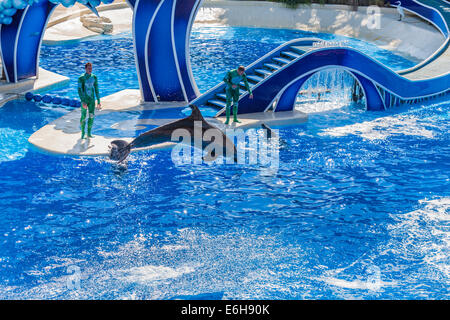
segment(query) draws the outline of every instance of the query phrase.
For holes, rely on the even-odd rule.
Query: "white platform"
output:
[[[114,140],[119,139],[127,141],[131,141],[136,137],[106,137],[94,134],[94,138],[81,140],[80,126],[79,122],[80,118],[80,109],[76,109],[38,130],[30,137],[28,141],[40,150],[48,153],[64,155],[95,156],[104,156],[109,154],[109,144]],[[120,114],[121,112],[136,111],[143,111],[155,109],[178,108],[187,105],[184,103],[162,103],[140,104],[140,91],[128,89],[116,93],[106,97],[102,98],[102,111],[96,111],[96,122],[94,122],[94,127],[100,120],[98,116],[110,113],[117,113],[117,122],[111,125],[111,128],[116,129],[123,126],[134,127],[144,124],[162,125],[176,119],[152,119],[122,120]],[[248,114],[239,116],[241,122],[228,127],[235,128],[245,128],[260,127],[262,122],[270,126],[290,125],[307,122],[307,114],[297,111],[284,112],[272,113],[272,112]],[[168,142],[152,146],[144,149],[159,149],[171,147],[174,143]],[[214,122],[218,122],[222,127],[225,121],[224,117],[214,118]]]

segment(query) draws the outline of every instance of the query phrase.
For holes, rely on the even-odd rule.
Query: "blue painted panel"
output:
[[[12,17],[13,19],[12,23],[8,25],[1,25],[0,36],[1,47],[2,57],[3,66],[9,82],[17,82],[14,69],[15,69],[15,45],[17,33],[19,26],[21,20],[25,10],[17,10],[16,14]]]
[[[16,53],[17,77],[18,80],[26,79],[37,75],[38,61],[38,56],[41,43],[41,39],[48,19],[56,5],[51,3],[46,0],[40,0],[29,7],[25,13],[19,33],[17,44],[18,49]]]
[[[391,100],[391,96],[389,92],[387,91],[385,91],[385,93],[384,100],[386,109],[390,107],[391,105],[390,106]]]
[[[380,111],[385,110],[384,103],[382,98],[374,83],[371,81],[360,75],[356,73],[352,73],[359,81],[364,91],[366,102],[366,107],[368,111]]]
[[[190,71],[188,60],[190,59],[189,52],[189,47],[188,47],[191,30],[192,25],[189,24],[191,15],[194,21],[197,10],[202,1],[200,0],[178,0],[176,6],[174,24],[174,37],[180,73],[186,92],[189,101],[191,101],[197,97],[194,80],[190,77],[191,69]]]
[[[437,9],[426,7],[426,6],[412,0],[402,0],[401,3],[404,8],[414,12],[431,21],[441,30],[445,37],[449,37],[449,32],[448,27],[446,22]],[[439,4],[443,6],[445,4]]]
[[[133,29],[134,35],[133,35],[136,54],[137,71],[138,73],[141,91],[145,101],[154,102],[155,98],[152,93],[148,76],[147,75],[147,67],[145,62],[146,58],[146,42],[149,25],[155,13],[159,3],[165,0],[137,0],[134,12],[134,24]]]
[[[296,81],[287,87],[279,99],[275,110],[276,112],[285,111],[290,111],[294,109],[297,97],[301,87],[310,76],[305,76]]]
[[[167,0],[161,5],[151,29],[148,44],[148,62],[147,67],[150,73],[151,80],[156,93],[160,98],[161,101],[185,101],[175,62],[174,49],[172,41],[172,11],[175,0]]]

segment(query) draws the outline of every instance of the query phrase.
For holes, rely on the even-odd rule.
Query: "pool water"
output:
[[[67,112],[65,108],[14,101],[0,109],[0,197],[0,298],[168,299],[179,298],[226,299],[327,299],[358,298],[449,299],[450,133],[449,102],[447,97],[419,105],[402,106],[385,112],[368,112],[350,103],[328,110],[309,108],[309,121],[303,125],[280,128],[280,137],[284,140],[277,173],[257,165],[173,165],[169,150],[149,151],[132,154],[126,170],[119,169],[102,157],[93,158],[57,157],[36,152],[26,140],[36,130]],[[283,42],[306,34],[299,31],[195,26],[192,38],[192,64],[201,92],[221,81],[225,71],[239,64],[247,64]],[[92,61],[104,96],[123,89],[137,87],[130,35],[125,34],[64,46],[43,46],[41,62],[43,67],[71,77],[71,86],[56,93],[76,97],[75,81],[86,59]],[[397,70],[410,67],[413,63],[361,41],[349,39],[350,43]],[[336,38],[329,35],[317,35],[326,38]]]

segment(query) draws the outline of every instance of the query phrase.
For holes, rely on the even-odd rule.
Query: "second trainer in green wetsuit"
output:
[[[243,80],[246,88],[250,95],[250,98],[253,98],[252,92],[246,77],[245,69],[242,65],[238,69],[232,70],[228,72],[223,80],[227,84],[226,91],[226,115],[227,119],[225,124],[229,124],[230,112],[232,102],[233,104],[233,108],[234,122],[240,122],[237,118],[238,105],[240,93],[239,84]]]
[[[98,107],[100,108],[100,98],[98,86],[98,80],[96,76],[92,72],[92,65],[87,63],[86,68],[86,73],[79,77],[78,82],[78,93],[82,104],[86,105],[88,108],[81,107],[81,116],[80,121],[82,137],[80,138],[84,139],[85,135],[86,117],[88,112],[89,115],[87,123],[88,123],[88,127],[87,136],[92,138],[91,132],[94,120],[95,110],[95,101],[97,100]]]

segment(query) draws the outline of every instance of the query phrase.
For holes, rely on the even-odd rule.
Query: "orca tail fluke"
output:
[[[131,144],[123,140],[115,140],[111,142],[110,151],[110,159],[113,160],[117,161],[119,163],[123,162],[128,156],[130,154],[131,150]]]

